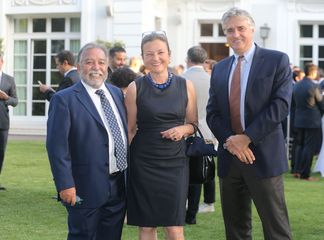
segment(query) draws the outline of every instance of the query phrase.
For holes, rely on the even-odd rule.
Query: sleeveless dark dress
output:
[[[145,76],[136,80],[137,94],[137,122],[138,130],[130,146],[130,157],[127,199],[127,224],[145,227],[168,226],[180,226],[184,225],[185,215],[185,206],[187,195],[189,180],[188,160],[185,154],[186,145],[184,138],[180,141],[173,141],[162,138],[160,132],[164,131],[170,128],[184,124],[188,99],[185,79],[173,75],[171,84],[168,88],[161,90],[154,87],[147,76]]]

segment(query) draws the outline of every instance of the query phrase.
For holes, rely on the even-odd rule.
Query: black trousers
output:
[[[314,155],[318,153],[319,152],[322,141],[322,132],[321,128],[298,128],[297,131],[297,148],[294,150],[296,151],[295,156],[296,161],[295,164],[295,172],[300,173],[300,177],[303,178],[309,178],[311,170],[312,162]]]
[[[224,178],[220,178],[220,195],[227,240],[252,240],[252,221],[251,212],[252,200],[253,200],[262,223],[264,236],[264,240],[288,240],[292,239],[285,200],[284,193],[283,179],[281,175],[274,177],[262,179],[255,177],[253,166],[242,163],[237,159],[232,162],[228,175]]]
[[[8,136],[8,130],[4,130],[0,129],[0,175],[1,173],[4,160],[5,152],[7,144]]]
[[[213,180],[203,184],[190,184],[189,186],[188,195],[188,203],[187,214],[188,218],[195,218],[196,215],[199,209],[200,195],[201,195],[202,185],[203,185],[204,191],[204,202],[207,203],[214,203],[215,201],[215,180]]]

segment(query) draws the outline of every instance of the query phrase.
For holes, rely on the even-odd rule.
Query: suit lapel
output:
[[[235,60],[235,57],[233,56],[228,59],[228,63],[223,64],[226,66],[226,67],[223,74],[225,77],[225,81],[222,81],[222,83],[226,86],[222,86],[221,89],[226,89],[224,94],[225,94],[226,97],[224,99],[229,111],[229,84],[231,69],[233,64]]]
[[[258,72],[262,67],[264,61],[264,57],[262,55],[262,50],[256,44],[255,52],[253,57],[251,66],[248,79],[246,91],[246,96],[251,96],[250,93],[251,90],[252,92],[252,87],[257,76],[259,75]]]
[[[74,89],[77,98],[81,103],[88,111],[93,117],[93,118],[103,126],[103,128],[105,128],[104,123],[103,123],[99,114],[97,110],[96,111],[96,107],[93,102],[87,91],[84,87],[81,82],[79,82],[75,84],[75,89]]]

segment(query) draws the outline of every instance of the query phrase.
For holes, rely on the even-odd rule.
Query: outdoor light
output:
[[[260,36],[263,41],[263,47],[265,47],[265,40],[269,37],[270,27],[268,27],[266,23],[264,25],[260,27]]]

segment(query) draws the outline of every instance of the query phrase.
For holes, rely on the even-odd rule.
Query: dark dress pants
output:
[[[186,219],[195,219],[196,217],[197,212],[198,214],[199,204],[200,198],[202,186],[201,184],[189,184],[188,197],[188,203],[186,215]]]
[[[125,216],[126,208],[126,204],[125,191],[116,191],[120,196],[113,196],[102,206],[98,208],[78,208],[66,206],[68,213],[68,225],[69,231],[67,240],[121,240],[122,230]],[[120,178],[124,178],[124,174],[120,174]]]
[[[8,130],[4,130],[0,129],[0,175],[1,173],[1,172],[3,164],[5,153],[7,143],[8,135]]]
[[[301,153],[299,157],[298,158],[298,164],[300,168],[300,178],[306,179],[309,178],[313,161],[314,155],[318,153],[321,145],[322,143],[322,129],[320,128],[304,128],[303,130],[302,128],[304,138],[303,140]]]
[[[222,208],[227,240],[252,240],[251,206],[253,200],[262,223],[264,236],[264,240],[285,240],[292,239],[290,229],[287,210],[284,195],[283,179],[281,175],[276,177],[261,179],[255,177],[253,166],[241,163],[238,159],[232,160],[232,163],[228,175],[224,178],[220,178],[220,193]]]
[[[300,173],[300,177],[304,179],[306,179],[310,177],[312,162],[314,156],[319,150],[319,146],[321,145],[322,139],[322,133],[321,128],[299,128],[298,131],[298,142],[299,146],[296,153],[296,168],[297,166],[296,172]]]
[[[189,185],[188,198],[188,206],[186,216],[189,218],[195,218],[197,213],[199,209],[200,196],[201,194],[202,184],[191,184]],[[215,202],[215,180],[213,180],[203,184],[204,190],[204,202],[209,204]]]

